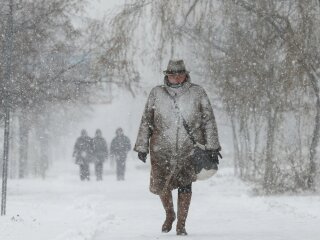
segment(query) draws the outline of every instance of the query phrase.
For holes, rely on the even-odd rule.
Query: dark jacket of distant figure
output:
[[[127,157],[127,153],[130,151],[131,147],[130,139],[127,136],[123,135],[119,135],[121,136],[117,136],[112,140],[110,150],[110,154],[116,157],[117,160],[117,157],[121,159],[125,159]]]
[[[92,141],[93,145],[93,152],[94,162],[97,163],[103,163],[108,157],[108,150],[106,141],[104,138],[99,136],[95,136]]]
[[[217,149],[221,147],[218,138],[218,133],[214,113],[207,95],[205,91],[201,86],[191,83],[189,75],[187,75],[187,80],[180,88],[173,88],[168,85],[166,77],[165,84],[152,89],[148,98],[142,118],[138,135],[134,150],[138,152],[143,152],[148,153],[150,144],[151,170],[150,187],[150,192],[160,195],[163,191],[177,189],[175,188],[186,186],[196,180],[195,172],[191,162],[191,156],[193,148],[193,144],[184,127],[181,116],[174,104],[172,97],[175,98],[183,117],[191,128],[194,137],[197,142],[201,144],[206,145],[207,149]]]
[[[87,164],[91,161],[93,148],[92,145],[92,139],[88,136],[82,136],[78,138],[75,144],[74,149],[73,155],[76,159],[76,164]]]

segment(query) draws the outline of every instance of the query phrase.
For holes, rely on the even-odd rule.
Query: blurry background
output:
[[[42,239],[64,240],[113,239],[167,239],[176,233],[159,234],[164,213],[158,197],[148,192],[150,164],[140,163],[135,152],[130,151],[127,163],[126,181],[116,181],[115,168],[105,163],[103,181],[95,181],[91,163],[91,181],[80,182],[79,169],[72,157],[73,147],[83,128],[93,137],[96,129],[101,129],[109,147],[117,127],[121,127],[134,145],[143,109],[151,88],[163,83],[163,72],[170,58],[183,58],[190,73],[192,82],[204,87],[211,101],[217,121],[223,157],[218,174],[209,180],[193,184],[193,200],[188,221],[188,233],[198,239],[260,239],[318,239],[320,222],[319,171],[320,103],[320,0],[81,0],[0,0],[0,170],[8,153],[8,174],[7,215],[0,218],[0,240]]]
[[[55,0],[48,2],[37,0],[19,1],[9,0],[0,2],[0,47],[2,56],[0,60],[1,102],[0,126],[3,130],[6,106],[10,111],[9,178],[30,178],[44,176],[55,166],[66,163],[73,164],[71,157],[74,143],[81,129],[87,129],[91,137],[99,127],[110,145],[116,129],[121,126],[134,144],[142,112],[148,93],[153,86],[162,84],[164,70],[170,58],[183,58],[191,73],[192,81],[203,86],[207,90],[216,115],[223,152],[227,159],[222,163],[232,167],[236,176],[254,183],[261,193],[277,193],[316,190],[319,183],[319,160],[317,149],[319,145],[320,117],[319,77],[320,73],[319,52],[320,31],[319,27],[319,1],[312,0],[268,1],[211,1],[207,0],[169,1],[111,1]],[[130,153],[132,159],[136,159],[135,153]],[[44,160],[48,165],[48,169],[44,168]],[[0,138],[3,143],[3,133]]]

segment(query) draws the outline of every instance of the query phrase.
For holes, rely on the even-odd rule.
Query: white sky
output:
[[[112,10],[112,9],[117,7],[120,6],[125,3],[125,0],[90,0],[88,9],[88,13],[90,17],[95,18],[102,18],[107,11]]]

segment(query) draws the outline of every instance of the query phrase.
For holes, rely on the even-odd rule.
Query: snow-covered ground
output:
[[[174,230],[167,234],[163,234],[160,230],[164,215],[159,198],[148,191],[149,171],[148,166],[141,163],[134,159],[129,159],[126,181],[120,182],[116,181],[115,175],[107,166],[103,182],[96,182],[93,177],[91,182],[80,182],[78,178],[78,169],[69,162],[56,164],[51,171],[48,178],[44,181],[40,179],[14,180],[9,180],[8,191],[7,215],[0,218],[0,240],[104,240],[131,239],[135,240],[148,239],[182,239],[176,235]],[[193,239],[260,240],[268,239],[277,240],[283,239],[298,240],[318,240],[320,235],[320,196],[294,196],[259,197],[253,196],[248,186],[234,177],[230,168],[223,168],[215,177],[208,181],[198,182],[193,185],[193,198],[187,223],[188,239]],[[176,202],[176,191],[174,197]]]

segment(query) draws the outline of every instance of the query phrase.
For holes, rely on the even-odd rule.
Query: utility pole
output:
[[[1,216],[6,215],[6,207],[7,187],[8,167],[9,147],[10,113],[10,92],[9,88],[11,79],[12,69],[12,62],[13,40],[13,0],[9,0],[9,8],[7,28],[6,30],[4,46],[4,55],[3,53],[4,61],[4,74],[3,83],[4,99],[3,103],[5,115],[4,139],[3,163],[2,186],[1,212]]]

